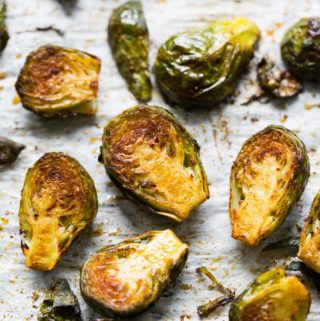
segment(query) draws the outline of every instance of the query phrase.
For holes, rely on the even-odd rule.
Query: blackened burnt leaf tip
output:
[[[144,15],[142,5],[140,1],[128,1],[116,9],[111,16],[108,25],[108,39],[111,49],[113,55],[119,70],[121,74],[126,81],[129,89],[139,102],[148,102],[151,98],[152,87],[150,78],[148,58],[149,50],[149,37],[147,25]]]
[[[0,137],[0,165],[4,165],[13,163],[18,157],[20,153],[26,146],[20,143],[18,143],[9,139],[5,137]]]
[[[79,303],[77,298],[71,289],[66,279],[58,279],[57,281],[51,288],[47,293],[46,297],[41,306],[40,311],[38,317],[38,321],[82,321],[81,315],[81,311]]]

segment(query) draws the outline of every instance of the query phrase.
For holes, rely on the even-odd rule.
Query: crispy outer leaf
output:
[[[149,72],[148,54],[149,52],[149,39],[147,26],[143,12],[141,1],[128,1],[114,11],[110,19],[108,27],[108,39],[114,57],[120,72],[127,82],[129,89],[132,93],[139,101],[146,102],[151,99],[151,84]]]
[[[8,164],[12,163],[16,160],[20,153],[25,147],[25,145],[15,142],[5,137],[0,137],[0,165]]]
[[[74,294],[71,290],[67,280],[63,279],[58,279],[56,283],[53,286],[47,293],[46,297],[41,306],[40,311],[38,317],[38,321],[82,321],[81,314],[80,306],[78,300]]]

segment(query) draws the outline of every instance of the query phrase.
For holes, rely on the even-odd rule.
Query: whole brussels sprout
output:
[[[263,58],[258,65],[257,73],[259,85],[265,92],[276,98],[289,98],[295,96],[302,91],[303,87],[302,83],[293,75],[289,71],[281,69],[277,66],[270,60],[266,58]]]
[[[102,249],[89,259],[83,266],[81,270],[80,286],[82,294],[86,302],[100,313],[109,316],[133,316],[143,311],[156,301],[166,287],[179,275],[185,264],[188,253],[188,246],[180,240],[170,229],[162,231],[150,231],[132,239],[127,240],[115,246],[112,245]]]
[[[296,74],[300,78],[309,81],[320,81],[320,18],[303,18],[287,31],[281,43],[281,55],[290,70]]]
[[[139,101],[146,102],[150,100],[152,88],[150,79],[148,58],[149,48],[149,38],[147,26],[143,12],[141,1],[128,1],[114,11],[110,19],[108,27],[108,38],[111,49],[119,70],[122,75],[127,82],[129,89],[132,93]]]
[[[51,45],[46,45],[29,54],[16,82],[16,89],[22,103],[23,107],[30,110],[43,117],[65,117],[80,114],[91,115],[96,113],[95,100],[97,96],[98,86],[98,81],[100,70],[100,59],[87,53],[73,49],[69,49]]]
[[[240,76],[246,68],[248,63],[253,55],[254,47],[260,36],[260,32],[258,28],[251,20],[244,18],[236,18],[231,20],[218,21],[214,21],[210,23],[204,28],[179,34],[172,37],[159,49],[155,66],[155,70],[157,81],[162,92],[168,100],[186,107],[213,107],[228,96],[233,92]]]
[[[283,267],[277,267],[269,271],[260,275],[232,304],[229,313],[229,321],[305,321],[308,315],[311,303],[311,298],[308,290],[296,276],[286,276]]]
[[[0,52],[2,52],[5,48],[9,39],[9,35],[7,29],[6,22],[5,24],[6,10],[6,1],[4,0],[0,0]]]
[[[320,214],[320,193],[319,191],[313,202],[308,219],[306,221],[303,231],[301,232],[299,249],[298,256],[304,263],[318,273],[320,273],[320,255],[319,251],[320,245],[320,220],[319,222]]]
[[[38,317],[38,321],[82,321],[81,314],[80,306],[77,298],[72,291],[66,279],[58,279],[57,281],[51,288],[47,293],[45,298],[40,308],[40,311]]]
[[[232,237],[254,247],[277,229],[286,217],[292,207],[298,200],[305,188],[309,175],[310,167],[306,149],[302,141],[291,131],[281,126],[269,126],[246,141],[232,167],[230,181],[230,196],[229,211],[232,228]]]
[[[186,219],[193,208],[209,198],[209,193],[206,175],[202,166],[199,154],[199,147],[196,142],[186,130],[173,115],[164,109],[159,107],[138,106],[127,110],[113,119],[106,125],[102,139],[101,158],[110,177],[123,192],[125,196],[139,203],[152,211],[180,222]]]
[[[22,250],[26,259],[26,266],[33,269],[48,271],[53,269],[63,253],[69,249],[78,234],[93,221],[97,211],[97,195],[94,183],[92,179],[85,169],[73,158],[62,153],[47,153],[36,162],[33,167],[28,170],[21,194],[20,208],[19,212],[20,228],[24,236],[22,242]]]

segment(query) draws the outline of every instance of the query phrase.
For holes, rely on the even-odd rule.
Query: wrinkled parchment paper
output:
[[[94,313],[82,300],[79,291],[79,267],[90,255],[103,246],[137,235],[151,229],[172,228],[182,239],[190,244],[190,254],[186,267],[175,284],[167,290],[158,302],[147,312],[133,319],[137,321],[166,320],[199,320],[196,311],[196,306],[216,297],[218,293],[208,290],[209,281],[196,274],[195,268],[206,265],[225,286],[235,287],[238,295],[257,274],[278,263],[259,254],[261,248],[251,249],[231,239],[228,215],[229,179],[230,167],[245,139],[270,124],[281,124],[298,133],[307,146],[311,163],[311,175],[306,191],[281,228],[263,244],[298,233],[297,226],[302,224],[320,184],[320,167],[319,138],[320,109],[309,105],[320,102],[320,92],[317,86],[308,86],[299,97],[284,104],[273,102],[262,104],[256,102],[246,106],[240,105],[256,92],[254,66],[265,53],[279,59],[279,43],[286,29],[300,17],[317,15],[320,11],[319,0],[246,0],[143,0],[144,8],[149,27],[151,42],[150,62],[153,66],[157,49],[171,34],[196,26],[200,26],[211,19],[242,15],[253,18],[263,32],[260,47],[251,65],[251,73],[244,76],[232,103],[224,104],[210,112],[202,111],[191,112],[167,106],[159,94],[158,90],[154,88],[152,104],[168,107],[185,125],[198,141],[201,147],[201,155],[210,183],[211,199],[193,211],[189,219],[180,225],[161,217],[149,214],[123,198],[120,192],[107,178],[104,168],[97,161],[103,126],[111,117],[136,104],[117,70],[106,41],[106,25],[112,11],[121,1],[101,0],[64,1],[72,3],[69,8],[64,7],[61,0],[8,0],[8,14],[7,21],[11,38],[0,60],[0,71],[5,73],[6,77],[0,81],[0,134],[23,143],[27,146],[15,164],[0,170],[0,321],[35,321],[46,288],[58,277],[66,277],[80,299],[85,320],[94,320]],[[18,218],[20,192],[27,169],[44,153],[51,151],[61,151],[76,157],[94,178],[98,190],[99,202],[99,212],[93,225],[81,235],[53,272],[45,273],[29,270],[24,265],[24,258],[21,252]],[[85,50],[102,58],[102,68],[98,101],[99,111],[96,117],[44,121],[21,107],[16,98],[14,83],[27,54],[39,46],[49,43]],[[313,301],[308,321],[319,321],[320,306],[318,296],[310,282]],[[211,314],[208,320],[228,321],[228,306]],[[64,37],[53,31],[35,32],[35,28],[51,26],[64,30]]]

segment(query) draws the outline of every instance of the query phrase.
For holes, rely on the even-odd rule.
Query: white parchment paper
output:
[[[59,277],[66,277],[81,301],[84,320],[93,320],[94,313],[82,300],[79,291],[79,267],[90,255],[103,246],[137,235],[151,229],[172,228],[182,239],[190,244],[190,254],[186,267],[176,282],[149,311],[133,319],[137,321],[166,320],[199,320],[196,311],[196,306],[216,297],[217,293],[208,290],[209,281],[199,277],[194,270],[199,266],[206,265],[224,285],[236,288],[238,294],[260,273],[277,262],[259,256],[260,248],[250,249],[231,239],[228,214],[229,180],[230,167],[243,143],[249,136],[270,124],[281,124],[298,133],[307,146],[311,164],[311,175],[306,191],[281,228],[262,245],[286,236],[298,234],[297,225],[301,225],[309,210],[312,200],[319,188],[320,182],[319,126],[320,108],[305,108],[307,104],[320,103],[320,90],[315,86],[308,85],[299,97],[284,104],[270,102],[266,104],[254,103],[248,106],[240,105],[257,90],[252,80],[256,78],[253,71],[242,79],[233,104],[225,104],[211,111],[200,111],[192,112],[167,106],[155,87],[152,104],[167,107],[181,120],[198,141],[201,147],[201,155],[210,183],[211,199],[194,210],[187,221],[179,225],[164,218],[151,215],[123,198],[120,192],[107,178],[104,168],[97,161],[103,126],[112,117],[137,103],[126,88],[125,82],[119,75],[106,42],[106,26],[111,12],[122,1],[102,0],[77,0],[69,11],[58,0],[8,0],[8,14],[7,21],[11,38],[6,49],[0,59],[0,71],[6,73],[6,77],[0,81],[0,134],[23,143],[28,146],[13,165],[0,170],[0,321],[35,321],[45,289]],[[60,151],[70,154],[80,161],[94,178],[98,190],[99,202],[99,212],[93,225],[81,235],[53,272],[45,273],[30,270],[25,267],[20,247],[18,212],[20,193],[27,169],[44,153],[51,151]],[[99,111],[96,117],[44,121],[22,108],[15,98],[14,83],[27,54],[39,46],[49,43],[85,50],[102,58],[102,68],[98,101]],[[233,0],[143,0],[144,9],[149,27],[151,42],[150,62],[153,66],[157,49],[171,34],[200,25],[213,19],[243,15],[253,18],[263,32],[260,47],[252,64],[252,70],[260,58],[267,53],[279,59],[279,43],[286,29],[300,17],[317,15],[320,11],[320,2],[316,0]],[[309,282],[313,301],[308,321],[319,321],[320,306],[318,296]],[[217,310],[206,319],[211,320],[228,321],[228,307]],[[38,27],[46,27],[50,25],[65,31],[63,37],[54,32],[33,32]]]

